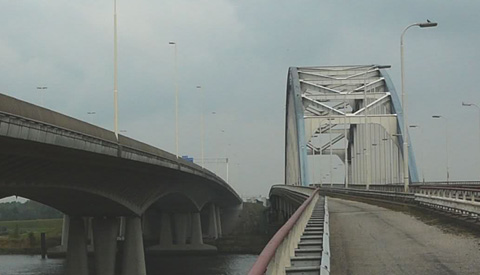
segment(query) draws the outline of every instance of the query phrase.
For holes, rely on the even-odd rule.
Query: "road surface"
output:
[[[429,225],[423,221],[436,218],[425,213],[423,217],[409,215],[408,213],[400,212],[364,203],[333,198],[329,199],[332,265],[331,274],[339,275],[348,274],[370,275],[377,274],[433,274],[438,275],[449,274],[480,274],[480,234],[459,228],[454,225],[447,225],[445,229],[442,224]]]

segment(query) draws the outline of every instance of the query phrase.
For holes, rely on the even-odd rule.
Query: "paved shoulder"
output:
[[[436,227],[428,225],[412,216],[380,207],[359,202],[330,198],[329,202],[332,262],[332,274],[433,274],[437,275],[448,274],[479,274],[480,266],[480,239],[473,235],[447,233]]]

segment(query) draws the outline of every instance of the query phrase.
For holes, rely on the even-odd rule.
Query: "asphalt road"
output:
[[[356,274],[364,275],[385,274],[433,274],[437,275],[450,274],[480,274],[480,234],[461,229],[457,230],[455,225],[444,226],[440,223],[430,225],[424,222],[430,217],[421,217],[359,202],[339,199],[329,198],[331,251],[331,275]]]

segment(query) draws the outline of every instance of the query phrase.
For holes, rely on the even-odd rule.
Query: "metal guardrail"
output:
[[[346,195],[351,195],[365,197],[382,199],[386,199],[405,202],[413,202],[415,197],[413,193],[408,193],[393,191],[371,190],[344,188],[339,188],[323,187],[319,190],[323,193],[338,193]]]
[[[439,210],[471,218],[477,220],[480,214],[480,188],[464,187],[428,186],[430,187],[422,187],[419,192],[415,194],[415,200],[418,204]]]
[[[312,213],[315,205],[319,197],[317,188],[303,203],[290,218],[276,233],[265,247],[248,273],[250,275],[275,274],[284,274],[287,261],[290,262],[290,258],[293,254],[295,246],[299,243],[301,236]]]
[[[356,185],[357,188],[340,188],[322,187],[320,192],[333,193],[363,197],[373,198],[392,201],[392,200],[415,204],[425,207],[432,208],[442,212],[462,216],[460,217],[470,219],[476,222],[480,222],[480,186],[478,186],[476,181],[469,182],[465,181],[452,184],[410,186],[410,193],[392,191],[356,189],[361,185]],[[384,189],[388,189],[389,185],[383,185]],[[382,186],[376,185],[376,189],[382,188]],[[395,187],[404,187],[399,185],[395,185]]]
[[[325,211],[324,222],[323,242],[321,262],[320,269],[320,275],[329,275],[330,273],[330,260],[331,252],[330,254],[329,231],[329,216],[328,203],[328,199],[329,198],[325,197],[325,205],[324,207]]]

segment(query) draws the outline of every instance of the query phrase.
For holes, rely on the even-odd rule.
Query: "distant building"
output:
[[[245,202],[252,203],[256,203],[261,204],[266,207],[268,206],[268,200],[267,198],[260,195],[260,196],[251,197],[243,198],[241,199]]]

